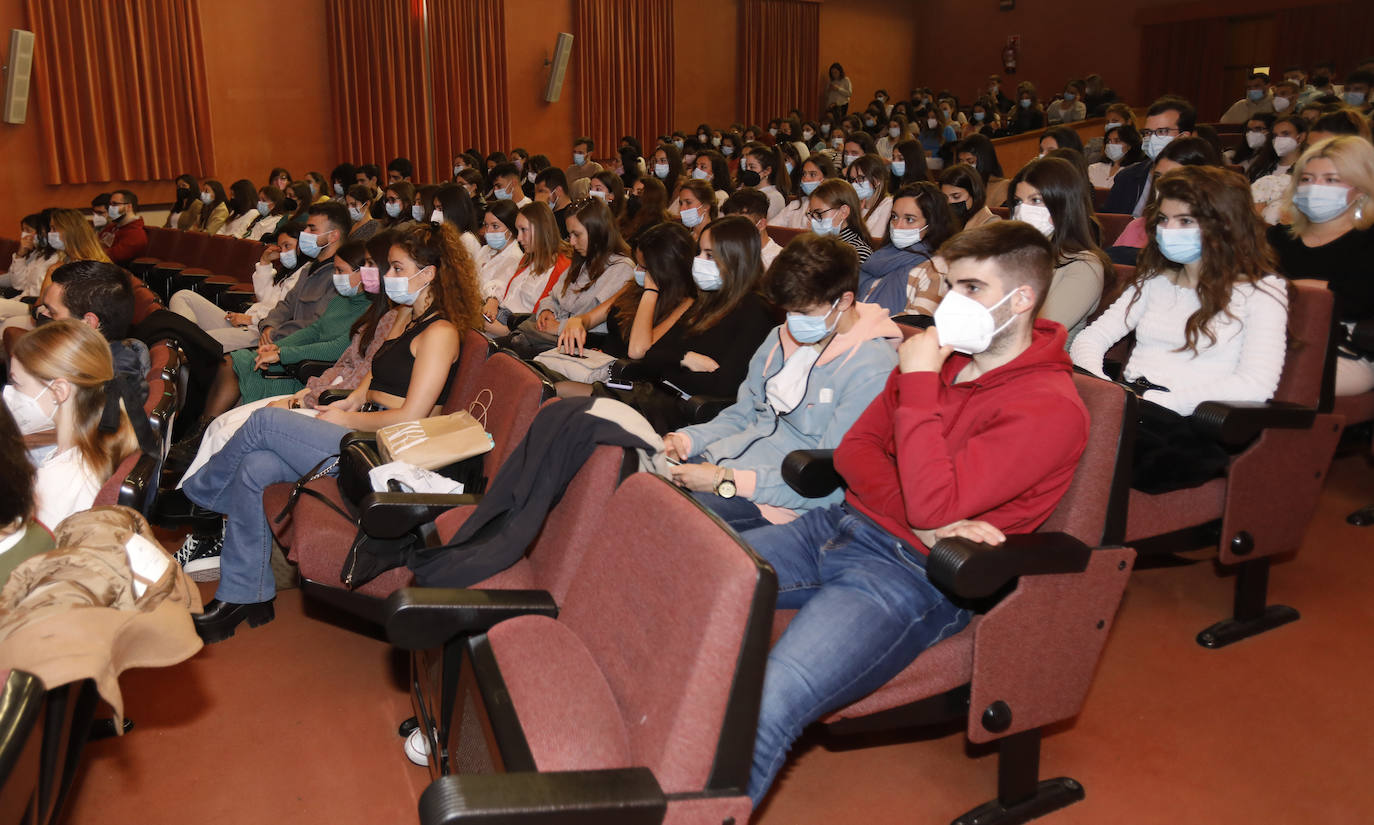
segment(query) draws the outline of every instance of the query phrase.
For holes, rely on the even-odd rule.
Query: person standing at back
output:
[[[840,63],[836,62],[831,64],[828,70],[828,79],[824,94],[824,103],[825,107],[837,121],[845,117],[848,112],[848,108],[852,95],[852,84]]]

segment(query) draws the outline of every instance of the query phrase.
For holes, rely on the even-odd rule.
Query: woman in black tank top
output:
[[[475,265],[452,224],[413,226],[397,234],[390,248],[384,282],[389,299],[408,308],[393,326],[392,335],[373,360],[373,370],[348,397],[320,410],[315,418],[293,410],[268,408],[255,412],[227,445],[200,470],[184,481],[183,489],[190,501],[227,516],[220,562],[220,583],[215,597],[196,620],[197,630],[208,643],[227,638],[244,618],[255,626],[271,619],[275,588],[270,566],[271,536],[262,505],[262,493],[270,484],[295,480],[338,451],[341,438],[352,430],[374,431],[384,426],[426,418],[443,394],[465,330],[481,328],[481,304]],[[362,413],[363,404],[382,395],[390,409]]]

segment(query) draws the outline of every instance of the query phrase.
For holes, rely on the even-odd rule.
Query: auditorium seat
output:
[[[145,230],[148,237],[148,244],[144,254],[148,257],[159,260],[169,258],[176,243],[177,238],[185,233],[180,230],[167,228],[153,227],[146,227]]]
[[[803,229],[768,225],[767,231],[771,239],[780,246],[785,248],[790,241],[799,235],[803,234],[809,230]]]
[[[0,267],[8,268],[14,254],[16,254],[19,248],[19,241],[15,239],[4,238],[0,238]]]
[[[1196,641],[1206,648],[1218,648],[1298,619],[1298,611],[1283,605],[1267,605],[1267,582],[1272,559],[1297,552],[1316,507],[1324,479],[1342,429],[1341,416],[1321,411],[1325,383],[1332,367],[1328,345],[1333,297],[1327,289],[1297,284],[1289,311],[1290,343],[1280,383],[1272,401],[1265,403],[1203,402],[1192,416],[1194,427],[1235,452],[1225,475],[1194,488],[1154,495],[1131,490],[1125,539],[1143,558],[1217,546],[1220,565],[1237,570],[1232,617],[1200,631]]]
[[[1107,249],[1114,245],[1116,239],[1120,237],[1127,225],[1135,218],[1129,214],[1099,213],[1095,216],[1102,227],[1102,241],[1100,245],[1103,249]]]
[[[1017,815],[1039,816],[1084,798],[1081,784],[1066,777],[1039,782],[1039,742],[1044,728],[1071,719],[1081,710],[1128,578],[1135,551],[1118,546],[1123,532],[1136,398],[1119,386],[1082,374],[1073,379],[1091,417],[1089,439],[1068,491],[1048,521],[1035,534],[1011,536],[998,547],[960,539],[940,540],[928,558],[928,578],[948,594],[972,602],[997,597],[995,604],[979,612],[964,630],[928,649],[881,689],[821,720],[828,732],[840,736],[963,720],[970,743],[999,743],[998,797],[958,818],[957,822],[1027,821]],[[784,461],[784,479],[803,496],[820,497],[842,483],[828,451],[795,451]],[[778,611],[772,638],[779,638],[796,611]]]
[[[117,504],[129,507],[146,516],[152,512],[160,485],[162,465],[171,443],[176,414],[180,407],[179,392],[179,377],[184,365],[184,357],[177,345],[169,341],[160,341],[149,347],[151,364],[148,376],[148,395],[144,410],[151,428],[158,441],[158,453],[153,455],[136,452],[125,458],[98,491],[94,502],[96,506]]]
[[[1093,206],[1095,211],[1100,212],[1106,204],[1111,191],[1110,187],[1093,187]]]
[[[476,504],[471,486],[462,498],[442,497],[427,498],[401,493],[372,493],[360,501],[358,521],[346,521],[334,508],[313,496],[300,494],[288,518],[277,524],[276,519],[288,502],[291,485],[273,485],[264,491],[264,509],[275,535],[292,560],[312,557],[311,570],[326,578],[302,583],[305,593],[366,618],[377,619],[375,596],[384,595],[408,581],[409,570],[393,570],[353,590],[341,589],[344,559],[361,526],[380,538],[397,538],[428,524],[458,504]],[[553,396],[553,388],[542,376],[512,354],[498,351],[480,364],[470,397],[452,396],[449,411],[462,409],[476,401],[489,402],[485,423],[495,447],[482,458],[482,489],[498,470],[524,436],[542,403]],[[342,493],[335,478],[320,478],[308,486],[330,501],[343,507]],[[454,384],[466,384],[466,378],[455,375]]]
[[[465,658],[460,696],[449,706],[433,703],[435,682],[449,674],[422,668],[427,659],[413,657],[413,697],[425,730],[434,730],[439,714],[451,718],[450,734],[431,767],[437,776],[420,798],[420,822],[596,822],[745,823],[752,811],[746,795],[776,581],[771,569],[693,498],[657,476],[640,473],[623,482],[607,504],[602,523],[616,525],[616,533],[590,545],[560,604],[547,591],[404,589],[387,599],[386,630],[392,644],[414,653],[442,650],[446,656]],[[691,553],[662,553],[664,523]]]
[[[41,725],[44,707],[44,687],[37,677],[20,670],[0,670],[0,723],[0,821],[7,823],[31,823],[38,802],[40,769],[43,738]]]

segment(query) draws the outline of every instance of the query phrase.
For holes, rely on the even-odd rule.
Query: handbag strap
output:
[[[326,476],[333,470],[338,463],[340,455],[334,454],[324,458],[293,484],[288,500],[280,513],[274,518],[274,523],[280,523],[292,512],[302,492],[306,493],[322,501],[346,519],[352,521],[354,516],[345,512],[333,502],[318,492],[307,487],[309,483]]]
[[[481,424],[484,430],[489,430],[488,423],[488,415],[490,407],[494,402],[494,392],[489,388],[483,388],[469,405],[468,410],[469,414]]]

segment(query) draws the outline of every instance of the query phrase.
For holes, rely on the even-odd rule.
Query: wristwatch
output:
[[[729,468],[723,468],[718,475],[714,490],[715,494],[725,499],[733,498],[737,493],[737,488],[734,479],[733,470]]]

